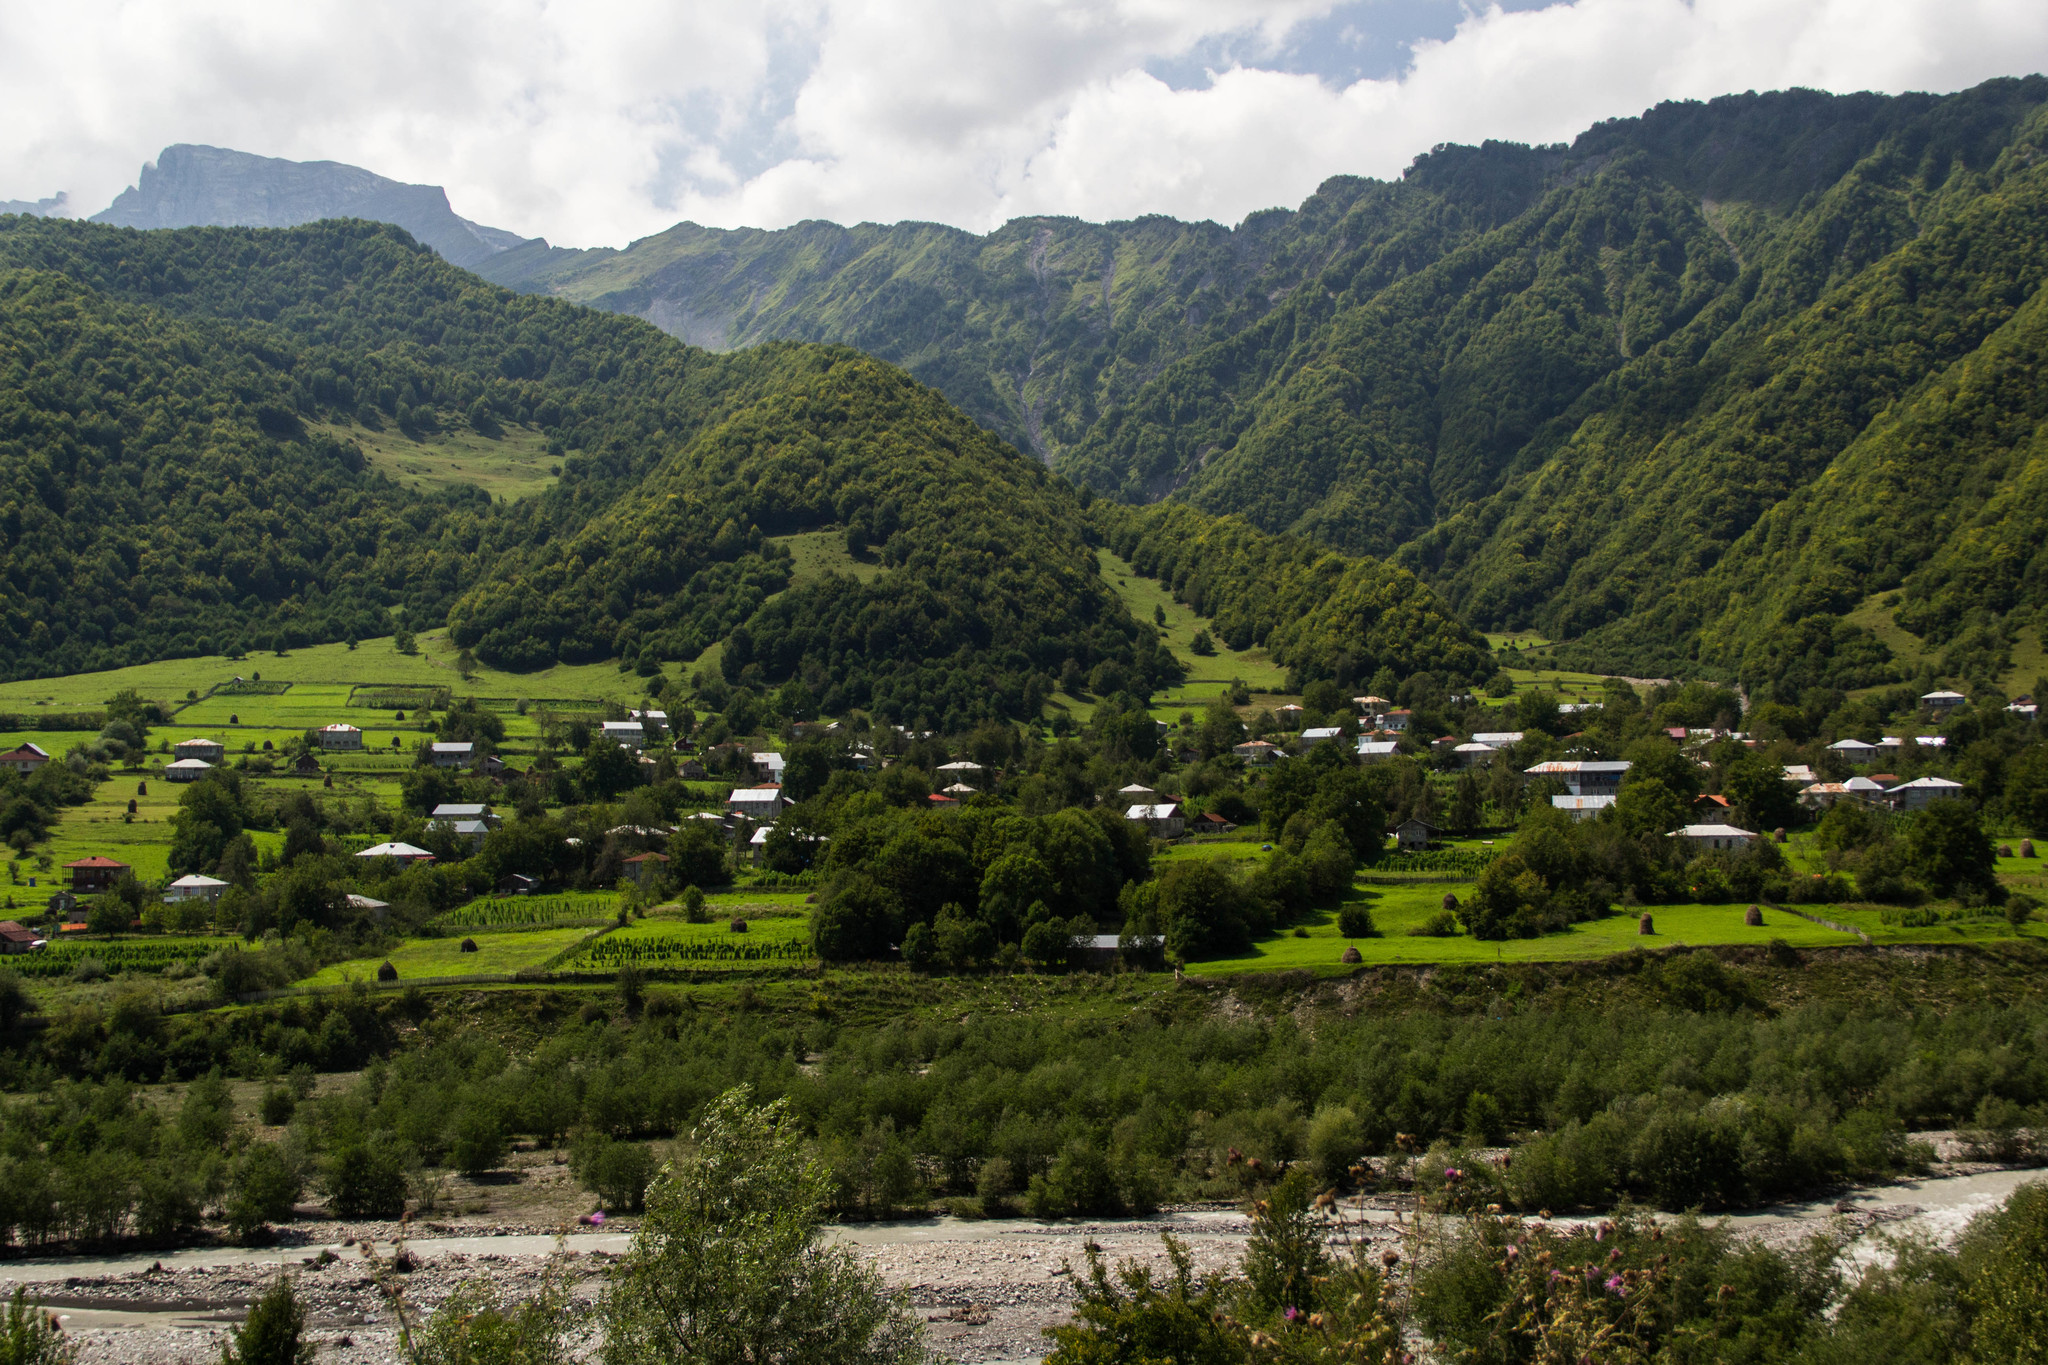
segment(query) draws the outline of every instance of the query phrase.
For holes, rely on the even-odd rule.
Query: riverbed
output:
[[[393,1310],[370,1276],[364,1243],[388,1258],[401,1230],[396,1225],[319,1225],[324,1236],[261,1248],[207,1246],[150,1255],[27,1259],[0,1266],[0,1283],[25,1285],[56,1313],[77,1345],[81,1365],[217,1362],[220,1341],[282,1268],[295,1274],[322,1363],[384,1365],[397,1359]],[[1170,1232],[1186,1244],[1198,1272],[1225,1270],[1240,1257],[1249,1223],[1235,1208],[1170,1210],[1149,1218],[1049,1223],[1026,1219],[965,1220],[946,1217],[834,1227],[828,1235],[853,1247],[891,1285],[906,1292],[944,1357],[968,1365],[1036,1361],[1046,1352],[1043,1329],[1067,1318],[1090,1242],[1110,1261],[1136,1260],[1164,1270],[1161,1234]],[[2022,1183],[2045,1177],[2039,1170],[1968,1168],[1956,1173],[1859,1189],[1833,1199],[1746,1211],[1726,1219],[1740,1234],[1782,1246],[1834,1224],[1857,1238],[1852,1256],[1883,1256],[1887,1238],[1911,1233],[1950,1240],[1978,1213],[1997,1205]],[[554,1235],[528,1228],[438,1230],[425,1226],[404,1241],[413,1269],[393,1278],[414,1310],[429,1312],[460,1283],[480,1276],[514,1299],[534,1292],[549,1256],[562,1256],[583,1303],[594,1301],[605,1266],[629,1244],[628,1232],[584,1227]],[[1409,1232],[1400,1200],[1348,1202],[1345,1217],[1358,1241],[1397,1246]]]

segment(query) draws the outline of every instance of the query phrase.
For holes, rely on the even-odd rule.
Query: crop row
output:
[[[646,968],[674,964],[731,964],[761,962],[801,962],[811,957],[808,945],[801,941],[761,942],[733,939],[695,938],[624,939],[610,937],[596,941],[575,964],[601,969],[616,969],[628,966]]]
[[[507,897],[479,899],[449,912],[440,919],[442,926],[493,927],[541,925],[605,917],[612,912],[615,902],[604,898],[586,897]]]
[[[1382,873],[1466,873],[1476,876],[1498,855],[1494,849],[1441,849],[1443,850],[1404,851],[1386,855],[1373,865],[1372,871]]]
[[[178,962],[196,961],[227,945],[227,941],[215,942],[188,940],[158,942],[113,940],[109,941],[55,944],[41,951],[9,956],[1,966],[26,977],[39,978],[69,975],[82,960],[97,959],[109,973],[158,973]]]

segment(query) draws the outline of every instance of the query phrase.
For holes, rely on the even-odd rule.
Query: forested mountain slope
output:
[[[1568,147],[1437,148],[1394,184],[1334,179],[1298,211],[1258,214],[1234,231],[1155,218],[1109,225],[1024,219],[984,238],[925,224],[720,232],[685,225],[616,253],[505,252],[486,269],[729,346],[783,335],[841,340],[907,366],[988,425],[1120,501],[1177,500],[1406,565],[1441,590],[1472,625],[1535,629],[1570,642],[1566,657],[1623,671],[1707,674],[1787,687],[1873,683],[1901,671],[1879,638],[1845,618],[1895,617],[1951,675],[1993,677],[2048,598],[2031,557],[2044,536],[2028,452],[2036,430],[2024,369],[2042,263],[2045,79],[2030,76],[1947,96],[1834,96],[1802,91],[1669,105],[1591,129]]]
[[[499,290],[447,265],[394,228],[347,220],[282,231],[203,229],[145,233],[18,217],[0,223],[0,512],[0,655],[14,676],[102,667],[217,648],[290,644],[389,632],[395,609],[414,625],[452,620],[482,658],[515,666],[626,654],[685,659],[730,634],[729,654],[751,635],[765,675],[871,687],[871,669],[911,667],[927,702],[968,716],[1025,706],[1066,664],[1118,663],[1140,680],[1172,665],[1096,576],[1072,491],[904,376],[854,352],[784,345],[713,357],[634,320]],[[538,425],[561,453],[559,483],[509,506],[463,490],[426,498],[369,471],[354,444],[322,432],[364,425],[417,432],[454,423]],[[885,567],[866,584],[835,578],[786,590],[789,558],[766,537],[841,521],[862,528]]]
[[[392,227],[345,219],[285,230],[206,229],[142,232],[15,216],[0,228],[0,671],[26,677],[240,648],[284,647],[443,623],[484,661],[513,668],[621,657],[647,667],[723,645],[721,665],[736,683],[806,682],[831,712],[856,707],[958,728],[988,714],[1034,715],[1063,673],[1100,667],[1141,693],[1176,678],[1179,666],[1099,576],[1083,504],[1070,487],[897,369],[847,348],[782,343],[714,356],[633,319],[498,289],[454,268]],[[369,468],[351,432],[408,440],[459,424],[483,439],[516,425],[559,458],[560,479],[536,495],[505,504],[464,486],[424,495]],[[781,536],[828,532],[843,549],[839,571],[799,575]],[[1424,649],[1430,667],[1477,679],[1493,666],[1455,633],[1453,656]]]

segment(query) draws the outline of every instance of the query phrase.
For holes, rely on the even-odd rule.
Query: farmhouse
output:
[[[1356,742],[1356,754],[1362,759],[1368,762],[1376,762],[1393,757],[1397,753],[1398,742],[1393,740],[1379,740],[1362,737]]]
[[[663,735],[668,731],[668,715],[665,710],[653,709],[636,709],[627,711],[629,720],[640,723],[645,735],[651,738]]]
[[[1890,789],[1888,794],[1899,807],[1905,810],[1923,809],[1936,800],[1961,797],[1964,784],[1945,778],[1929,776],[1903,783]]]
[[[1132,783],[1118,790],[1116,794],[1127,805],[1138,803],[1148,803],[1156,800],[1157,794],[1155,790],[1138,783]]]
[[[1830,751],[1842,754],[1852,762],[1863,762],[1877,755],[1880,751],[1878,745],[1862,741],[1852,737],[1839,740],[1827,746]]]
[[[49,754],[34,743],[24,743],[11,750],[0,754],[0,768],[6,768],[26,776],[39,769],[50,761]]]
[[[1844,799],[1851,799],[1866,802],[1883,802],[1886,796],[1884,787],[1870,777],[1854,776],[1841,783],[1817,782],[1806,787],[1799,794],[1800,803],[1810,809],[1825,809]]]
[[[1378,717],[1376,728],[1399,734],[1408,732],[1412,717],[1412,712],[1405,709],[1386,711]]]
[[[779,785],[786,767],[786,760],[783,754],[773,751],[758,751],[750,754],[750,764],[758,775],[765,781]]]
[[[1292,730],[1300,727],[1307,714],[1305,708],[1298,704],[1288,703],[1277,708],[1275,714],[1282,726]]]
[[[480,803],[441,803],[434,808],[429,820],[435,823],[453,823],[467,821],[480,822],[494,830],[502,823],[501,818],[495,815],[489,805]]]
[[[1255,740],[1233,746],[1233,754],[1249,764],[1260,765],[1272,762],[1282,752],[1273,744],[1264,740]]]
[[[1499,732],[1476,732],[1471,737],[1474,742],[1498,749],[1520,742],[1525,738],[1525,731],[1501,731]]]
[[[1621,781],[1631,765],[1627,760],[1561,760],[1543,763],[1525,770],[1525,774],[1532,777],[1554,776],[1563,781],[1573,796],[1617,795]]]
[[[1343,727],[1333,726],[1329,727],[1315,727],[1303,730],[1300,736],[1300,745],[1304,750],[1322,743],[1338,739],[1343,737]]]
[[[434,861],[435,855],[431,852],[403,842],[384,842],[359,851],[355,856],[361,859],[391,858],[403,865]]]
[[[64,868],[71,873],[71,891],[76,894],[91,894],[110,889],[129,869],[130,865],[99,855],[64,864]]]
[[[752,788],[736,789],[727,797],[726,808],[731,813],[759,821],[773,822],[782,811],[784,804],[780,786],[769,785]]]
[[[1667,837],[1686,839],[1696,849],[1711,850],[1744,850],[1754,843],[1757,834],[1724,824],[1690,824],[1670,833]]]
[[[225,746],[220,740],[200,737],[181,741],[171,747],[174,760],[196,759],[209,764],[218,764],[225,758]]]
[[[175,782],[188,782],[198,780],[213,770],[213,764],[197,758],[182,758],[165,765],[163,772],[165,780]]]
[[[30,952],[45,942],[39,935],[14,921],[0,921],[0,952],[9,955]]]
[[[1466,768],[1489,765],[1498,755],[1499,751],[1491,745],[1476,741],[1456,745],[1452,752],[1462,766]]]
[[[1968,699],[1964,694],[1947,690],[1937,690],[1921,696],[1920,700],[1923,707],[1936,710],[1950,709],[1963,705]]]
[[[1193,832],[1198,833],[1220,834],[1232,832],[1237,828],[1235,824],[1218,814],[1211,812],[1198,817],[1194,822]]]
[[[963,780],[967,776],[979,776],[984,770],[982,765],[968,760],[958,760],[941,765],[936,770],[939,774],[955,774],[955,780]]]
[[[1551,801],[1553,807],[1565,812],[1572,820],[1579,821],[1595,818],[1600,812],[1612,806],[1617,798],[1612,795],[1587,796],[1553,795]]]
[[[335,723],[323,727],[317,732],[320,748],[329,751],[360,751],[363,747],[362,731],[357,727],[343,723]]]
[[[1423,850],[1440,832],[1439,828],[1417,817],[1410,817],[1393,830],[1399,848],[1404,851]]]
[[[196,900],[215,902],[230,883],[198,874],[191,874],[171,882],[165,891],[164,900],[172,903]]]
[[[646,733],[642,723],[636,720],[623,721],[605,721],[600,725],[603,737],[623,747],[638,750],[646,743]]]
[[[436,742],[430,745],[429,756],[433,766],[447,768],[463,767],[473,760],[476,749],[474,742],[464,741],[460,742]]]
[[[1153,838],[1177,839],[1184,833],[1185,823],[1181,808],[1177,803],[1135,804],[1128,807],[1125,816],[1126,822],[1142,825]]]

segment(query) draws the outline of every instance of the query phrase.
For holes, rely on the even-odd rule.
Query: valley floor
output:
[[[282,1267],[290,1270],[309,1306],[309,1332],[322,1362],[380,1365],[399,1360],[392,1308],[374,1283],[363,1247],[388,1257],[401,1228],[394,1224],[349,1225],[322,1221],[297,1224],[271,1249],[208,1247],[166,1254],[19,1262],[0,1270],[0,1288],[21,1284],[59,1314],[84,1364],[188,1365],[216,1361],[225,1335]],[[1042,1329],[1065,1320],[1075,1304],[1075,1274],[1085,1274],[1085,1247],[1094,1243],[1110,1264],[1132,1260],[1164,1272],[1161,1233],[1185,1241],[1201,1274],[1234,1268],[1244,1248],[1249,1222],[1234,1207],[1198,1206],[1161,1212],[1149,1218],[1047,1223],[1018,1219],[965,1220],[942,1218],[845,1226],[832,1230],[910,1299],[942,1358],[970,1365],[1041,1359],[1048,1348]],[[1857,1258],[1884,1255],[1886,1237],[1919,1233],[1946,1242],[1972,1217],[2039,1175],[2028,1169],[1942,1161],[1925,1177],[1737,1214],[1729,1220],[1740,1234],[1783,1248],[1827,1227],[1855,1237]],[[594,1300],[606,1265],[628,1244],[627,1219],[614,1231],[584,1230],[562,1239],[529,1222],[459,1220],[415,1224],[406,1247],[416,1265],[397,1281],[410,1308],[428,1312],[461,1283],[481,1278],[512,1299],[534,1292],[551,1254],[565,1256],[580,1302]],[[1412,1260],[1428,1224],[1417,1225],[1412,1197],[1375,1196],[1345,1204],[1339,1245],[1363,1242],[1371,1254],[1390,1247]],[[1952,1152],[1952,1134],[1915,1135]]]

